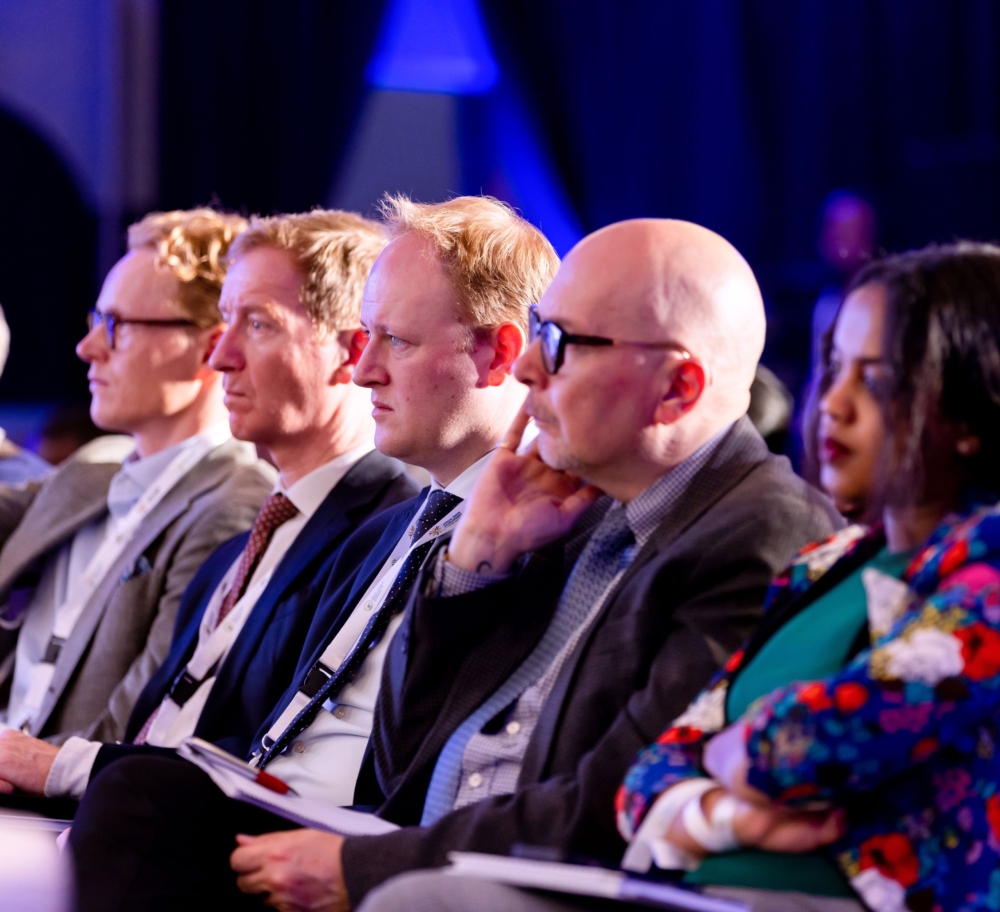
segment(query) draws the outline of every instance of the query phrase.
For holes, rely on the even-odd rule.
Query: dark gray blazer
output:
[[[843,523],[829,502],[794,474],[786,458],[772,456],[747,418],[738,421],[620,580],[594,624],[563,668],[530,741],[516,793],[486,799],[450,814],[429,828],[416,828],[437,755],[456,727],[498,687],[530,652],[551,618],[580,544],[581,531],[560,545],[529,555],[510,581],[467,595],[444,599],[425,597],[426,579],[416,590],[386,660],[373,733],[374,777],[386,797],[379,814],[405,827],[381,837],[351,837],[343,845],[343,870],[353,906],[373,887],[401,871],[445,865],[450,850],[507,854],[515,843],[540,845],[617,861],[625,848],[614,823],[614,795],[634,757],[682,711],[757,623],[768,583],[804,544],[828,536]],[[367,797],[362,780],[358,799]]]

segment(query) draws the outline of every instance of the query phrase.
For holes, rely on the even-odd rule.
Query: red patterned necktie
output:
[[[251,530],[249,538],[240,557],[236,575],[232,585],[224,598],[219,610],[216,627],[222,622],[243,595],[250,579],[277,528],[295,516],[299,511],[283,493],[278,492],[269,496],[262,506]]]
[[[284,494],[279,492],[269,496],[260,509],[250,533],[248,540],[240,556],[235,577],[221,604],[215,626],[218,627],[242,597],[250,579],[277,528],[295,516],[299,511]],[[145,743],[149,731],[160,710],[158,705],[151,714],[134,740],[135,745]]]

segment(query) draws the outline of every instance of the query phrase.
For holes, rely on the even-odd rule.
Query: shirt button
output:
[[[292,746],[293,753],[302,754],[305,750],[305,745],[301,742],[295,742]]]
[[[334,716],[339,719],[343,719],[346,715],[346,710],[343,706],[338,706],[334,711]]]
[[[505,729],[508,735],[514,736],[514,735],[518,734],[521,729],[521,724],[516,721],[512,721],[507,724]]]
[[[477,773],[472,773],[468,778],[468,783],[471,788],[479,788],[483,783],[483,778],[481,774]]]

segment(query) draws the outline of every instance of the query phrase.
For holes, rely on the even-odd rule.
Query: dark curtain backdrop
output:
[[[1000,237],[998,62],[1000,54],[1000,7],[989,0],[592,0],[482,0],[503,67],[517,76],[541,123],[584,227],[589,231],[613,221],[636,216],[672,216],[701,222],[731,239],[755,267],[770,305],[768,355],[794,387],[803,380],[811,302],[829,277],[816,262],[817,215],[825,194],[839,186],[858,190],[873,200],[881,220],[880,243],[891,250],[962,236],[990,239]]]
[[[0,298],[11,332],[11,351],[0,383],[0,401],[39,402],[58,400],[84,401],[87,396],[86,365],[75,356],[75,344],[86,333],[86,314],[96,298],[96,219],[79,194],[69,169],[42,137],[12,114],[0,110],[0,274]]]
[[[262,213],[306,210],[324,201],[363,96],[364,73],[384,7],[382,0],[229,0],[167,0],[162,5],[161,207],[187,207],[215,200],[226,208]]]

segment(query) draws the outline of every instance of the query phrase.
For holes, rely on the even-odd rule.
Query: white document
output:
[[[399,829],[396,825],[371,814],[358,812],[334,805],[303,798],[295,793],[281,780],[265,771],[256,770],[242,760],[199,738],[187,738],[178,749],[180,756],[202,769],[228,797],[254,805],[308,828],[316,828],[345,836],[360,835],[379,835]]]
[[[452,864],[443,870],[449,875],[470,877],[527,888],[605,898],[670,910],[690,910],[694,912],[749,912],[749,907],[741,903],[702,895],[691,890],[669,884],[652,882],[630,876],[623,872],[594,867],[478,853],[452,852],[448,856]]]

